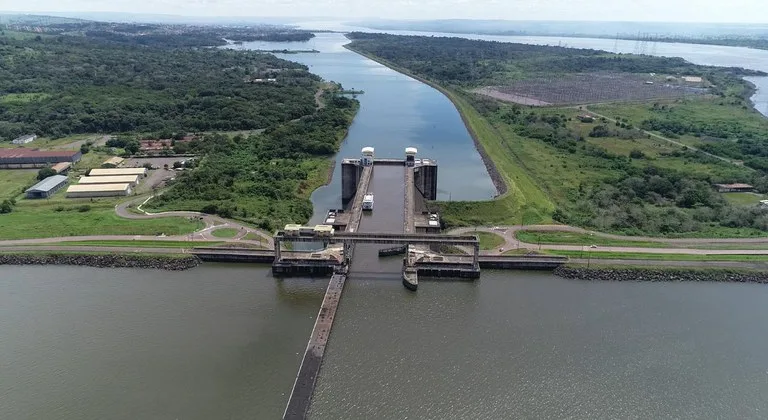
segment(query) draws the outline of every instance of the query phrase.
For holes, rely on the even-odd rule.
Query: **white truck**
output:
[[[362,209],[365,211],[372,211],[374,206],[374,195],[370,193],[364,196],[362,204]]]

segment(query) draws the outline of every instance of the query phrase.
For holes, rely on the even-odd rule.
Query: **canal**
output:
[[[339,310],[311,410],[312,419],[598,418],[764,418],[768,408],[768,287],[748,284],[664,283],[614,283],[564,280],[544,273],[486,271],[478,282],[423,282],[418,293],[406,292],[400,282],[398,258],[379,259],[372,248],[359,247]],[[327,279],[272,279],[266,266],[206,265],[184,272],[76,267],[0,267],[0,418],[113,419],[157,418],[204,419],[272,419],[281,416],[326,285]],[[362,146],[373,145],[380,156],[400,157],[405,146],[418,146],[421,155],[439,160],[441,198],[484,199],[496,193],[457,113],[448,100],[433,89],[343,49],[344,38],[337,34],[319,34],[311,46],[322,53],[284,56],[310,65],[310,70],[350,88],[366,90],[359,98],[362,106],[339,156],[357,156]],[[361,230],[377,230],[402,221],[401,201],[376,202],[376,210],[362,221]],[[402,171],[376,171],[370,188],[388,197],[402,197]],[[316,216],[339,203],[338,164],[332,184],[314,193]],[[273,49],[255,44],[246,47]]]

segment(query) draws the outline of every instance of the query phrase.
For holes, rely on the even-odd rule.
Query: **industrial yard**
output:
[[[659,99],[667,99],[706,94],[705,82],[699,78],[683,77],[617,72],[599,72],[595,73],[571,74],[554,77],[525,79],[502,86],[493,86],[478,88],[475,92],[500,100],[531,106],[570,105],[606,102],[641,101]]]

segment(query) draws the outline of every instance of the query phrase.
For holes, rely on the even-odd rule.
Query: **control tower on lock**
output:
[[[430,159],[417,157],[418,150],[412,146],[405,149],[405,159],[375,158],[375,151],[373,147],[364,147],[361,151],[361,158],[346,158],[342,160],[342,204],[345,206],[355,197],[362,172],[364,167],[369,166],[377,167],[381,165],[414,167],[414,185],[425,200],[437,200],[437,161]]]

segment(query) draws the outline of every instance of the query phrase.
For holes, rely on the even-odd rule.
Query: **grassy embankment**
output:
[[[546,250],[545,253],[551,255],[567,256],[571,258],[588,259],[621,259],[644,260],[683,261],[726,261],[749,262],[757,262],[768,261],[768,255],[730,254],[676,254],[654,253],[603,252],[577,251]]]
[[[480,248],[483,250],[488,250],[495,249],[499,247],[505,243],[505,239],[496,234],[487,232],[475,232],[471,233],[478,237],[480,244]]]
[[[706,243],[693,243],[681,245],[671,245],[667,243],[660,242],[625,239],[614,239],[586,233],[579,233],[560,231],[545,231],[527,230],[525,231],[517,231],[515,235],[517,239],[525,243],[531,244],[558,245],[569,245],[588,246],[592,245],[618,247],[668,248],[672,247],[702,249],[752,249],[757,250],[764,249],[768,249],[768,243],[763,244],[757,243],[718,243],[714,244]]]
[[[466,126],[477,145],[482,148],[490,159],[504,185],[497,185],[497,188],[506,188],[506,192],[492,200],[470,202],[460,201],[444,202],[440,203],[441,215],[448,224],[454,226],[488,225],[492,224],[509,225],[520,223],[523,216],[528,223],[542,223],[551,222],[550,214],[555,207],[544,191],[539,187],[525,170],[516,146],[520,145],[522,139],[518,137],[506,141],[496,129],[472,107],[462,93],[445,87],[380,58],[346,45],[345,47],[370,59],[431,86],[446,95],[457,108]]]
[[[536,51],[517,52],[517,61],[487,60],[488,69],[496,65],[491,76],[476,76],[461,71],[459,51],[447,58],[433,52],[447,42],[425,38],[418,41],[405,40],[431,51],[425,58],[407,47],[381,50],[384,55],[397,57],[414,66],[419,74],[352,46],[347,48],[431,85],[441,91],[455,104],[484,157],[489,157],[509,191],[492,201],[441,203],[443,217],[450,226],[549,223],[556,208],[578,225],[592,224],[592,228],[626,234],[677,237],[744,237],[765,235],[760,229],[728,221],[718,224],[723,218],[690,222],[695,215],[690,204],[674,205],[682,201],[682,190],[663,198],[664,206],[657,207],[646,197],[639,216],[648,220],[643,224],[610,222],[611,212],[583,217],[580,206],[591,205],[600,210],[597,191],[628,178],[641,176],[648,167],[668,171],[661,176],[673,180],[675,171],[700,186],[709,182],[749,182],[754,175],[754,170],[697,154],[683,147],[636,130],[645,120],[656,118],[670,123],[680,119],[692,121],[692,130],[728,133],[731,137],[741,132],[753,133],[767,130],[768,122],[747,106],[749,89],[723,73],[671,60],[636,57],[637,68],[659,65],[670,71],[715,72],[722,96],[710,95],[622,104],[618,103],[595,106],[594,110],[612,118],[621,118],[621,127],[611,121],[582,122],[577,118],[583,111],[577,107],[566,106],[539,108],[523,107],[480,98],[469,92],[475,86],[491,83],[499,84],[533,75],[527,69],[537,68],[536,60],[550,61],[561,68],[564,61],[556,57],[535,57]],[[632,218],[631,206],[611,198],[621,209],[619,216]],[[589,136],[598,125],[608,126],[609,135]],[[476,47],[487,48],[499,58],[501,54],[491,42]],[[418,76],[424,72],[440,77],[441,83]],[[716,200],[706,198],[705,204],[717,208]],[[393,46],[385,41],[372,47]],[[585,58],[601,65],[600,58]],[[737,150],[726,156],[736,160]],[[431,53],[435,56],[428,64],[424,62]],[[482,66],[476,63],[478,74],[483,74]],[[625,108],[634,110],[634,114],[620,111]],[[728,200],[737,205],[752,203]],[[605,53],[604,58],[613,59],[617,57]],[[601,206],[606,211],[613,203]],[[655,226],[653,220],[665,219],[659,223]],[[686,223],[699,225],[685,228]],[[532,121],[522,116],[534,116]],[[614,227],[601,228],[603,224]]]
[[[535,254],[544,255],[566,256],[571,258],[588,260],[613,260],[617,259],[626,260],[678,261],[723,261],[746,262],[759,262],[768,261],[768,255],[734,254],[694,254],[662,253],[644,252],[631,253],[629,252],[607,252],[595,251],[585,247],[583,251],[553,250],[541,250],[533,251],[525,249],[514,249],[504,252],[503,255],[525,255],[535,252]]]

